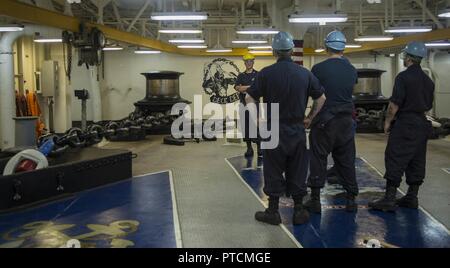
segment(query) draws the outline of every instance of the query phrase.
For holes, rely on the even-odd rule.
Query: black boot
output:
[[[243,155],[246,157],[252,157],[254,154],[253,148],[252,147],[251,142],[247,142],[247,150],[245,154]]]
[[[355,200],[355,195],[351,194],[352,193],[347,193],[346,198],[346,205],[345,210],[348,212],[357,212],[358,208],[358,206]]]
[[[299,197],[294,197],[294,204],[293,223],[295,225],[299,225],[304,224],[308,222],[310,217],[309,212],[304,208],[303,203],[303,196],[297,196]]]
[[[316,213],[320,214],[321,212],[320,193],[320,188],[311,188],[311,194],[310,199],[306,202],[305,202],[304,206],[308,211],[312,213]]]
[[[368,207],[374,210],[378,210],[390,212],[394,212],[396,209],[396,202],[395,198],[397,189],[397,187],[387,184],[386,189],[385,196],[381,199],[373,201],[374,202],[369,202]]]
[[[408,189],[408,191],[406,195],[396,200],[396,204],[400,207],[410,208],[414,209],[418,209],[418,197],[419,185],[410,185]]]
[[[271,196],[269,198],[269,207],[264,211],[262,211],[256,212],[255,217],[256,220],[262,222],[267,223],[273,225],[279,225],[281,222],[281,217],[278,211],[278,209],[279,197]]]

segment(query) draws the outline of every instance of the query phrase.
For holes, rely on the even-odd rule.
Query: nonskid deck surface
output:
[[[283,223],[303,247],[310,248],[326,248],[343,247],[347,248],[358,247],[365,247],[368,240],[375,239],[387,247],[416,247],[421,248],[450,247],[450,235],[446,227],[437,221],[430,215],[423,210],[399,208],[396,213],[387,213],[368,210],[367,205],[369,201],[382,196],[385,182],[373,167],[359,157],[356,162],[357,179],[360,189],[360,194],[357,200],[359,207],[357,213],[349,213],[344,210],[345,196],[343,188],[339,186],[327,185],[322,191],[322,214],[312,214],[311,221],[307,224],[299,226],[292,226],[293,203],[291,198],[280,198],[280,211]],[[239,156],[227,159],[230,164],[263,202],[267,203],[267,197],[263,191],[263,162]]]

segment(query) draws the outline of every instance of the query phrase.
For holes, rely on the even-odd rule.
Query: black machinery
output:
[[[75,193],[131,178],[132,176],[132,153],[126,150],[87,148],[76,148],[72,147],[64,150],[64,154],[59,154],[48,157],[48,167],[40,169],[7,175],[2,175],[7,164],[17,152],[3,152],[0,156],[0,214],[6,212],[48,202],[52,200],[68,197]],[[63,142],[61,138],[58,142]]]
[[[81,113],[81,128],[82,130],[86,130],[87,126],[87,101],[89,98],[89,94],[88,90],[84,89],[80,90],[75,90],[75,92],[74,92],[76,97],[81,100],[81,108],[82,106]]]
[[[71,79],[72,63],[72,48],[77,49],[78,53],[78,66],[85,65],[88,69],[90,65],[91,66],[99,66],[103,59],[103,49],[106,45],[106,39],[103,33],[97,28],[88,28],[84,23],[80,23],[78,32],[63,31],[62,36],[63,42],[64,44],[63,49],[65,65],[65,71],[68,78]]]
[[[183,73],[171,71],[154,71],[141,74],[146,77],[146,94],[145,98],[135,103],[135,110],[128,117],[121,120],[104,122],[102,124],[105,129],[105,133],[112,133],[105,138],[112,141],[132,141],[144,139],[146,135],[170,134],[172,122],[180,116],[178,115],[171,115],[172,106],[177,103],[184,103],[189,104],[190,102],[180,97],[179,88],[179,78]]]
[[[184,74],[182,73],[171,71],[154,71],[141,74],[146,77],[146,94],[145,98],[135,103],[138,112],[149,115],[153,113],[165,113],[171,110],[172,106],[177,103],[190,103],[190,102],[180,97],[179,88],[179,77]]]
[[[356,111],[357,131],[360,132],[382,132],[384,126],[385,114],[389,103],[389,99],[383,96],[381,92],[381,75],[386,71],[375,69],[357,69],[358,75],[358,82],[355,86],[353,92],[353,97]]]
[[[171,71],[153,71],[141,74],[146,77],[146,94],[145,98],[135,103],[136,110],[130,115],[136,118],[143,118],[147,123],[153,126],[147,129],[147,134],[170,134],[170,129],[174,120],[179,117],[178,115],[172,116],[171,113],[172,106],[177,103],[184,103],[188,104],[192,103],[182,98],[181,97],[179,91],[179,78],[183,73]]]

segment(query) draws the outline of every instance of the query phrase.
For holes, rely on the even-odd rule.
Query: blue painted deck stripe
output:
[[[310,223],[300,226],[292,226],[292,218],[293,204],[291,198],[280,198],[280,212],[285,226],[304,247],[320,248],[329,247],[364,247],[363,241],[369,239],[376,239],[387,246],[424,248],[431,247],[450,247],[450,236],[447,228],[429,215],[426,211],[401,208],[395,213],[386,213],[367,210],[367,202],[382,195],[385,182],[374,168],[370,166],[361,159],[357,159],[356,164],[358,181],[361,192],[358,198],[359,213],[348,213],[343,210],[345,203],[342,187],[327,185],[322,193],[323,211],[321,215],[313,214]],[[263,180],[262,169],[257,167],[256,161],[239,156],[228,159],[229,163],[245,181],[258,197],[266,204],[268,198],[263,192]]]

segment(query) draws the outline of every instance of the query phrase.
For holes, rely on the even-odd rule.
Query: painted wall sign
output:
[[[210,63],[205,65],[204,69],[204,73],[203,82],[202,86],[206,94],[210,95],[210,101],[214,103],[223,104],[231,103],[235,102],[239,100],[239,95],[234,89],[235,83],[238,75],[240,71],[238,67],[231,61],[224,58],[217,58]]]

